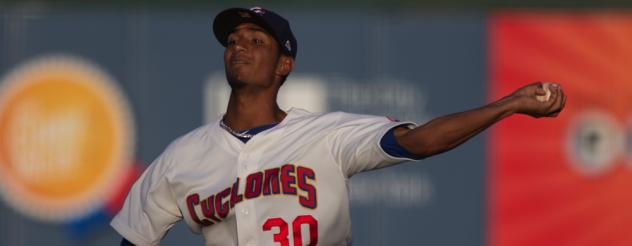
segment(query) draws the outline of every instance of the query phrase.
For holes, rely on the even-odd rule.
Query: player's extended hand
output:
[[[549,89],[551,93],[548,101],[539,101],[535,96],[544,96],[546,93],[541,82],[536,82],[523,87],[513,92],[510,96],[515,103],[515,112],[517,113],[529,115],[535,118],[546,117],[556,117],[563,109],[565,107],[566,97],[560,85],[556,83],[549,84]]]

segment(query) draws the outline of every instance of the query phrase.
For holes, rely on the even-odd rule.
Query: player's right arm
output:
[[[404,128],[399,128],[395,130],[395,136],[399,144],[409,152],[420,158],[424,158],[444,152],[454,148],[486,129],[495,123],[515,113],[529,115],[536,118],[543,117],[555,117],[561,112],[565,105],[566,97],[560,87],[556,84],[552,87],[550,100],[544,102],[538,101],[535,96],[547,94],[541,87],[541,83],[533,83],[517,90],[511,94],[495,102],[479,108],[436,118],[425,124],[412,129]]]
[[[132,187],[129,192],[122,208],[111,222],[111,226],[126,240],[135,245],[157,245],[174,223],[180,220],[182,216],[174,198],[168,179],[172,161],[167,151],[166,151],[150,165]]]

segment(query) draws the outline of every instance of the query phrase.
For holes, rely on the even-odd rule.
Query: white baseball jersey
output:
[[[349,245],[351,241],[351,227],[347,183],[350,176],[359,172],[383,167],[410,159],[393,157],[384,152],[379,144],[381,138],[390,129],[399,125],[412,123],[393,122],[385,117],[352,114],[339,112],[322,114],[311,113],[300,109],[290,109],[284,120],[274,127],[259,133],[245,144],[219,126],[219,121],[201,127],[176,140],[153,162],[132,187],[120,212],[116,215],[111,224],[124,238],[137,245],[157,245],[173,224],[182,218],[193,232],[203,234],[206,245]]]

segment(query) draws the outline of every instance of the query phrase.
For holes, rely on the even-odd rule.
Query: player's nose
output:
[[[234,44],[228,47],[230,49],[235,52],[242,52],[247,50],[247,43],[244,42],[243,39],[239,39],[239,40],[234,41]]]

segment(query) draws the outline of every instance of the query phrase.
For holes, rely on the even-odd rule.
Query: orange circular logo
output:
[[[49,56],[26,63],[14,70],[1,80],[0,89],[0,193],[14,208],[36,218],[54,221],[61,221],[85,215],[102,205],[119,184],[118,180],[130,164],[130,154],[133,150],[133,140],[134,132],[131,115],[127,101],[110,77],[93,64],[82,59],[66,56]]]

